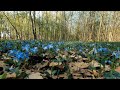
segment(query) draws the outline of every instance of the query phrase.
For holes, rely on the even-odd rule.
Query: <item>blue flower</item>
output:
[[[26,52],[17,51],[14,57],[14,59],[21,60],[29,59],[29,54],[30,53]]]
[[[29,52],[30,46],[29,44],[24,45],[26,46],[22,46],[22,50],[24,50],[28,52]]]
[[[47,50],[48,48],[48,46],[43,47],[44,50]]]
[[[82,49],[79,49],[79,52],[82,52]]]
[[[65,51],[68,51],[68,48],[65,48]]]
[[[106,48],[100,48],[96,51],[101,52],[108,52],[108,49]]]
[[[60,49],[58,48],[56,48],[57,53]]]
[[[90,47],[95,46],[94,42],[93,44],[90,44]]]
[[[106,60],[105,63],[107,64],[111,64],[113,63],[109,60]]]
[[[119,59],[120,57],[120,51],[114,51],[112,54],[113,57],[114,55],[116,59]]]
[[[48,44],[47,46],[42,45],[42,46],[44,50],[51,49],[53,48],[53,45],[52,44]]]
[[[96,54],[98,53],[96,48],[93,48],[93,53]]]
[[[24,58],[24,54],[25,53],[21,52],[18,51],[15,57],[16,57],[17,60],[23,60]]]
[[[11,49],[13,45],[11,42],[9,42],[6,44],[6,48]]]
[[[49,49],[53,48],[53,46],[54,45],[50,44],[48,46]]]
[[[33,47],[35,48],[31,48],[30,51],[35,54],[36,53],[38,52],[38,47]]]
[[[15,56],[17,51],[18,50],[9,50],[8,55],[11,56]]]
[[[58,42],[58,45],[60,45],[64,44],[64,42]]]

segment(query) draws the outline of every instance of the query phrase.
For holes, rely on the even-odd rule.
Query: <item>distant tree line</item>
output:
[[[0,11],[0,39],[18,40],[29,40],[34,39],[38,40],[55,41],[120,41],[120,11]]]

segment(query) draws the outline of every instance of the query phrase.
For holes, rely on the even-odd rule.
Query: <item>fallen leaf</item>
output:
[[[75,55],[70,55],[70,58],[75,58]]]
[[[31,79],[43,79],[43,78],[39,72],[35,73],[31,73],[28,78]]]
[[[93,70],[93,74],[94,76],[98,76],[100,74],[95,70]]]
[[[90,65],[88,63],[80,62],[74,62],[76,63],[72,62],[70,63],[69,64],[70,72],[73,73],[79,71],[79,73],[81,69],[84,69],[88,67]]]
[[[57,63],[59,62],[52,62],[48,65],[50,66],[54,66],[52,67],[63,64],[61,62]]]
[[[74,73],[72,74],[73,78],[74,79],[81,79],[81,74],[79,73]]]
[[[63,73],[65,74],[61,74],[60,73],[59,78],[67,79],[68,77],[67,78],[67,73]]]
[[[82,56],[76,56],[75,59],[77,60],[81,60],[82,58]]]
[[[93,59],[90,63],[90,66],[95,67],[99,67],[103,68],[103,65],[94,60]]]
[[[87,76],[91,76],[93,75],[89,72],[85,72],[84,74],[85,78]]]
[[[26,70],[26,74],[30,74],[31,72],[31,70]]]
[[[8,73],[7,74],[6,78],[16,78],[16,73],[11,73],[13,74]]]
[[[116,68],[115,71],[120,73],[120,66]]]
[[[4,61],[0,61],[0,67],[4,67],[5,65]]]
[[[75,65],[76,66],[79,68],[86,68],[90,65],[88,63],[80,62],[76,62]]]
[[[90,60],[87,58],[81,58],[85,61]]]
[[[105,65],[105,71],[110,71],[111,69],[110,65]]]
[[[44,64],[39,63],[33,66],[33,68],[37,68],[39,70],[44,67],[46,67],[49,63],[49,61],[45,61],[47,62],[44,62]]]
[[[71,62],[70,64],[69,62],[69,68],[71,73],[78,71],[80,70],[78,69],[80,68],[76,67],[75,63]]]
[[[86,72],[86,69],[80,69],[80,73],[82,74]]]

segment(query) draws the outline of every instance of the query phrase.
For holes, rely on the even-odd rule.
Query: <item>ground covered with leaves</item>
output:
[[[0,42],[0,79],[119,79],[120,77],[120,43],[118,42],[110,42],[112,43],[104,42],[88,42],[90,43],[82,42],[43,42],[35,40],[19,41],[21,40],[11,41],[6,40]]]

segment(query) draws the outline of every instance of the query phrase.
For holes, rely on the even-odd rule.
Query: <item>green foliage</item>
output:
[[[7,74],[6,73],[2,73],[4,74],[0,75],[0,79],[6,79]]]
[[[112,70],[108,72],[104,72],[104,78],[107,79],[120,79],[120,73],[117,72],[113,70]]]

